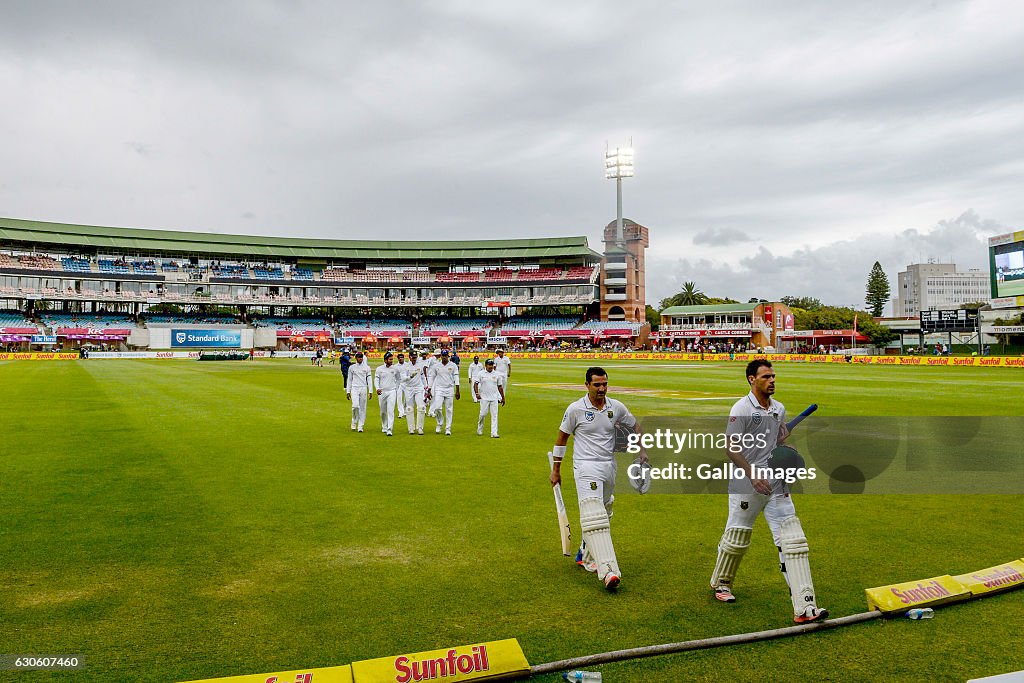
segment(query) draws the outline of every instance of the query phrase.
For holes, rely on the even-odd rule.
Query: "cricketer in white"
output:
[[[586,372],[587,395],[569,405],[564,415],[552,453],[554,460],[550,478],[552,486],[561,483],[560,465],[565,456],[569,437],[573,437],[573,471],[577,492],[583,541],[577,556],[577,564],[595,572],[608,590],[616,590],[622,577],[611,539],[610,529],[617,465],[614,454],[616,425],[639,431],[636,419],[621,402],[607,397],[608,379],[606,371],[598,367],[591,367]],[[640,452],[641,462],[647,462],[647,452]]]
[[[393,354],[389,351],[384,354],[384,365],[379,366],[376,370],[374,379],[377,391],[382,427],[382,432],[392,437],[399,386],[401,382],[400,367],[393,365]]]
[[[402,379],[402,387],[405,393],[406,400],[405,411],[409,434],[423,434],[425,407],[425,381],[424,364],[419,362],[416,351],[411,349],[409,362],[403,366],[405,372]]]
[[[505,380],[504,376],[496,372],[493,359],[488,359],[484,370],[474,374],[474,378],[472,382],[474,397],[480,404],[477,428],[477,435],[481,435],[486,417],[490,412],[491,432],[491,438],[499,438],[498,427],[498,405],[505,405],[505,399],[504,388]]]
[[[498,348],[496,352],[496,356],[492,359],[495,364],[495,368],[496,372],[504,376],[504,391],[507,398],[511,372],[511,359],[506,356],[504,349]]]
[[[736,602],[731,589],[739,564],[749,547],[754,524],[762,509],[780,555],[780,568],[789,586],[795,623],[807,623],[825,620],[829,612],[817,606],[808,557],[809,547],[790,495],[789,486],[781,479],[771,480],[751,477],[753,467],[765,467],[773,450],[786,439],[789,433],[785,421],[785,406],[774,399],[776,375],[769,360],[757,359],[746,365],[746,376],[751,391],[731,408],[726,435],[761,434],[763,447],[756,445],[745,449],[737,443],[727,449],[727,455],[736,466],[743,469],[746,476],[742,479],[732,478],[729,484],[729,516],[718,550],[718,556],[710,582],[716,598],[722,602]]]
[[[473,362],[467,367],[467,375],[469,382],[471,388],[475,386],[475,382],[478,374],[484,371],[484,365],[479,360],[479,356],[475,355],[473,358]],[[480,402],[474,390],[473,395],[473,402]]]
[[[362,432],[365,424],[367,409],[367,398],[369,393],[373,391],[373,381],[371,368],[364,358],[364,354],[360,351],[355,354],[355,362],[349,367],[346,382],[346,396],[352,403],[352,430]]]
[[[450,436],[453,416],[454,400],[460,400],[460,391],[458,366],[451,362],[447,350],[441,350],[440,362],[435,362],[430,366],[427,376],[427,392],[431,402],[429,414],[436,418],[437,425],[435,432],[440,433],[443,422],[446,435]]]

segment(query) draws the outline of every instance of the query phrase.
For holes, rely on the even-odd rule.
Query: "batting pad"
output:
[[[803,615],[808,607],[816,607],[816,603],[813,584],[809,562],[809,547],[798,517],[792,516],[783,521],[780,526],[781,549],[783,553],[788,581],[795,615]]]
[[[594,497],[588,497],[580,500],[580,521],[582,533],[587,549],[597,564],[598,570],[598,576],[602,581],[610,571],[621,578],[610,534],[610,523],[608,514],[602,499]]]
[[[749,548],[753,528],[733,527],[727,527],[724,532],[718,547],[718,556],[711,580],[711,588],[717,588],[721,586],[730,587],[742,558]]]

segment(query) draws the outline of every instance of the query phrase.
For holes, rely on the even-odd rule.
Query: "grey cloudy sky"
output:
[[[586,234],[596,249],[602,226],[615,218],[615,186],[603,178],[603,146],[634,139],[638,176],[625,182],[625,215],[651,228],[648,280],[652,304],[692,279],[707,293],[737,298],[812,295],[833,303],[862,304],[865,278],[874,260],[880,260],[891,278],[909,262],[952,256],[962,267],[985,267],[985,238],[1024,224],[1024,5],[1016,0],[942,1],[635,3],[594,1],[565,3],[452,1],[359,3],[240,0],[236,2],[4,2],[0,8],[0,131],[0,216],[64,222],[250,234],[338,238],[445,239]]]

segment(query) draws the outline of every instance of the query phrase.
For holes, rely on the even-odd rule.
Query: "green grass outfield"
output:
[[[253,362],[113,361],[1,363],[0,485],[0,653],[85,654],[87,670],[65,674],[0,672],[0,680],[170,681],[337,665],[363,659],[517,636],[531,664],[630,647],[789,626],[791,607],[766,525],[760,520],[737,582],[737,604],[716,604],[707,586],[726,512],[724,495],[620,495],[613,520],[613,535],[625,578],[616,595],[560,555],[545,458],[566,405],[581,395],[585,361],[515,361],[509,404],[501,413],[501,440],[475,437],[476,406],[467,395],[456,405],[455,436],[408,436],[401,424],[391,439],[380,433],[375,401],[364,434],[353,434],[337,368],[281,359]],[[932,621],[884,620],[772,642],[601,666],[608,682],[668,680],[956,680],[1024,669],[1019,629],[1024,620],[1024,590],[939,610]],[[1021,495],[806,496],[796,501],[808,537],[819,600],[836,616],[865,611],[864,587],[979,569],[1024,556]],[[813,366],[778,363],[778,398],[794,409],[816,401],[830,415],[1017,415],[1023,371],[1012,368]],[[732,399],[746,392],[741,363],[607,362],[612,385],[648,391],[617,394],[638,415],[726,415]],[[579,530],[571,478],[565,492],[575,533]]]

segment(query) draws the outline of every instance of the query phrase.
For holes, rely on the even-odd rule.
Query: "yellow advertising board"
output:
[[[901,612],[913,607],[934,606],[969,598],[972,593],[949,574],[928,579],[865,589],[869,609],[889,613]]]
[[[745,363],[758,358],[766,358],[772,361],[818,364],[857,364],[903,366],[1024,367],[1024,357],[996,356],[858,356],[807,354],[757,354],[745,353],[727,354],[664,352],[509,352],[509,357],[516,359],[595,360],[633,360],[705,362],[716,362],[733,361]],[[0,355],[0,360],[17,359],[47,360],[58,359],[77,359],[78,354],[14,353]],[[383,358],[383,352],[372,351],[366,354],[374,362]],[[487,352],[477,354],[486,356]],[[468,351],[463,356],[471,355]]]
[[[311,668],[272,673],[253,674],[192,681],[187,683],[353,683],[352,669],[350,665],[334,667],[322,668]]]
[[[13,360],[76,360],[80,357],[78,352],[6,352],[0,354],[0,361]]]
[[[974,595],[979,595],[1017,588],[1024,585],[1024,561],[1016,560],[1011,562],[953,577],[957,581],[969,590]]]
[[[354,683],[407,683],[415,681],[484,681],[509,680],[529,676],[529,665],[517,639],[508,639],[500,641],[474,644],[418,653],[373,659],[352,663]]]

